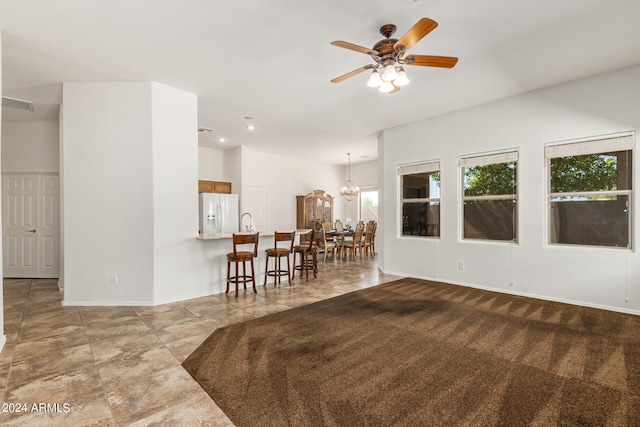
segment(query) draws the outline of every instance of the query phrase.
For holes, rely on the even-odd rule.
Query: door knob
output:
[[[36,233],[36,229],[31,229],[33,230],[27,230],[27,232]]]

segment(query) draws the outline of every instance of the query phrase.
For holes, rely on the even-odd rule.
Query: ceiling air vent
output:
[[[3,96],[2,99],[2,106],[5,107],[25,110],[33,112],[34,108],[32,102]]]

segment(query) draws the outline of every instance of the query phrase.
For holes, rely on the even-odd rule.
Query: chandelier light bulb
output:
[[[377,70],[373,70],[373,71],[367,83],[367,86],[376,88],[377,87],[378,87],[383,83],[381,78],[380,75]]]
[[[390,82],[394,80],[398,77],[398,74],[396,70],[394,65],[388,64],[390,65],[385,66],[384,71],[381,77],[383,81]]]

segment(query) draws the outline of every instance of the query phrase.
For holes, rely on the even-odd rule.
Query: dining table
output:
[[[336,229],[332,229],[328,231],[325,233],[327,237],[349,236],[354,236],[355,232],[355,230],[351,228],[352,229],[347,229],[340,231]]]

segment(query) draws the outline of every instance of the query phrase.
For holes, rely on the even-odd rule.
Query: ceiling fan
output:
[[[332,45],[352,50],[370,55],[375,64],[368,64],[364,66],[331,80],[332,83],[337,83],[359,74],[367,70],[373,70],[367,85],[371,87],[378,87],[379,92],[393,93],[399,91],[401,87],[409,83],[403,66],[425,66],[447,68],[452,68],[459,60],[455,57],[420,55],[412,55],[404,56],[409,49],[438,26],[437,22],[427,18],[422,18],[408,31],[399,39],[391,38],[397,28],[394,24],[383,25],[380,29],[380,33],[386,38],[374,44],[373,48],[368,48],[343,41],[333,41]]]

